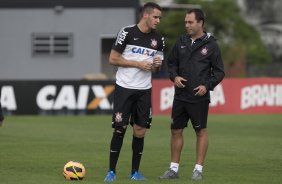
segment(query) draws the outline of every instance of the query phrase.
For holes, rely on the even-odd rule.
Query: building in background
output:
[[[87,76],[97,75],[102,73],[109,78],[113,77],[116,69],[108,64],[108,56],[117,33],[121,25],[127,25],[136,23],[140,6],[139,0],[55,0],[41,1],[19,0],[0,0],[0,7],[0,77],[1,80],[32,80],[36,79],[40,80],[77,79],[81,79]]]
[[[252,25],[260,32],[262,39],[272,55],[273,59],[273,64],[263,68],[259,68],[255,67],[249,68],[250,75],[257,73],[263,73],[267,76],[282,76],[282,10],[281,12],[282,6],[282,0],[259,0],[261,1],[253,0],[237,0],[237,2],[242,11],[242,14],[246,21]]]

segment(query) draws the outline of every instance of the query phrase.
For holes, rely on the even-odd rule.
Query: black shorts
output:
[[[174,100],[173,103],[171,119],[172,117],[171,128],[172,129],[183,129],[188,126],[188,121],[191,120],[192,125],[194,129],[195,130],[199,130],[207,127],[207,121],[209,105],[209,101],[208,100],[202,101],[198,103],[190,103],[177,100]]]
[[[136,124],[144,128],[150,128],[152,119],[151,100],[151,89],[140,90],[134,89],[130,89],[124,88],[116,84],[115,86],[114,101],[114,107],[112,121],[112,127],[119,126],[124,126],[129,124],[129,121],[131,125]]]

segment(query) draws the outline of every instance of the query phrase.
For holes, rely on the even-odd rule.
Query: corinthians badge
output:
[[[151,44],[149,45],[153,48],[157,48],[157,40],[153,39],[151,39]]]
[[[122,113],[118,112],[116,113],[115,114],[115,121],[117,122],[121,122],[122,120]]]
[[[208,51],[208,50],[205,46],[201,51],[202,56],[203,55],[207,55]]]

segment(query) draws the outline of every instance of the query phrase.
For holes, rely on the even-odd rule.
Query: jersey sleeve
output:
[[[127,27],[123,27],[118,33],[114,44],[112,48],[113,49],[120,53],[124,53],[123,52],[127,44],[129,35],[129,31],[125,28]]]
[[[162,51],[163,52],[165,45],[165,40],[163,36],[161,36],[160,41],[161,39],[161,44],[159,46],[158,51]]]
[[[165,45],[165,40],[163,36],[160,37],[160,43],[162,43],[158,45],[158,47],[156,55],[157,55],[162,59],[160,60],[164,60],[164,51],[163,53]]]

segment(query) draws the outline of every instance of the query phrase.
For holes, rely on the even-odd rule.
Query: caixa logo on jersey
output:
[[[60,110],[64,109],[73,110],[96,110],[94,109],[108,110],[112,109],[112,105],[108,98],[112,94],[114,90],[114,85],[105,85],[107,86],[99,85],[81,85],[77,87],[70,85],[64,85],[60,87],[53,85],[48,85],[41,88],[38,92],[36,99],[37,106],[43,110]]]
[[[155,56],[155,55],[157,52],[153,50],[149,49],[147,49],[139,47],[133,47],[132,50],[133,53],[135,53],[147,56],[153,56],[151,57]]]

